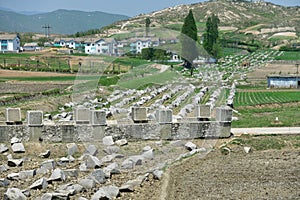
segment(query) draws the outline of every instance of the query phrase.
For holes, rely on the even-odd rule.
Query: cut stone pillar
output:
[[[210,119],[211,117],[211,109],[210,105],[199,105],[195,107],[195,114],[197,118],[201,120],[204,119]]]
[[[220,107],[216,108],[216,121],[223,122],[231,122],[232,120],[232,110],[231,108],[227,106],[228,107]]]
[[[29,126],[43,126],[43,111],[27,111],[27,122]]]
[[[91,110],[91,124],[94,125],[106,125],[106,112],[101,110]]]
[[[78,108],[74,110],[75,120],[76,124],[89,124],[90,122],[90,117],[91,119],[90,115],[91,115],[90,109],[86,108]]]
[[[19,124],[23,123],[21,121],[21,113],[20,108],[6,108],[6,122],[8,125],[11,124]]]
[[[158,123],[163,124],[172,123],[172,119],[173,113],[171,109],[165,109],[161,110],[157,110],[156,113],[156,119]]]
[[[132,119],[135,122],[147,122],[148,118],[147,120],[147,111],[146,107],[132,107],[131,111]]]

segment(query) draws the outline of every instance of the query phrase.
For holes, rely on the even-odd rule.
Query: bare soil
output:
[[[247,74],[247,76],[249,79],[250,80],[254,79],[257,80],[262,80],[266,81],[266,77],[271,74],[296,74],[297,69],[296,68],[294,64],[283,64],[267,63],[266,66],[259,68],[252,72]]]
[[[0,77],[6,78],[11,77],[53,77],[70,76],[74,76],[74,74],[67,73],[63,73],[45,72],[39,72],[27,71],[9,70],[5,70],[1,69],[0,72]]]
[[[134,199],[173,200],[192,199],[190,200],[224,199],[300,199],[300,172],[299,168],[300,164],[300,148],[287,147],[281,150],[271,150],[257,151],[252,148],[252,152],[248,154],[245,153],[242,146],[231,148],[231,152],[227,155],[222,154],[221,151],[217,149],[204,156],[200,154],[184,160],[171,166],[164,175],[164,179],[160,182],[149,182],[142,195],[137,194]],[[156,186],[157,190],[154,189]]]

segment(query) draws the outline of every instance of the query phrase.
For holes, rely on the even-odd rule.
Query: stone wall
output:
[[[127,123],[112,123],[112,121],[106,121],[106,117],[104,112],[86,109],[79,109],[75,112],[77,116],[74,121],[59,122],[55,123],[54,121],[47,123],[43,121],[43,115],[42,111],[27,111],[27,120],[24,122],[19,122],[17,117],[15,122],[13,116],[17,116],[19,109],[15,109],[7,108],[7,118],[6,125],[0,125],[0,142],[8,142],[12,137],[22,138],[23,141],[29,141],[36,142],[40,141],[55,142],[85,142],[102,141],[103,136],[112,136],[116,140],[120,139],[135,140],[168,140],[187,139],[208,138],[206,137],[219,138],[230,137],[231,133],[231,122],[232,112],[231,108],[225,107],[220,107],[216,109],[217,114],[215,118],[219,121],[210,121],[210,109],[205,109],[203,114],[198,113],[196,118],[183,118],[178,121],[173,121],[172,110],[158,110],[156,120],[148,120],[147,113],[145,108],[140,107],[132,109],[132,120],[128,120]],[[202,120],[204,116],[206,120]]]
[[[27,125],[4,125],[0,126],[0,142],[8,142],[13,137],[21,138],[25,141],[69,142],[85,142],[102,141],[103,136],[113,136],[114,139],[120,139],[125,138],[129,140],[157,140],[162,139],[166,140],[185,139],[192,139],[212,137],[217,138],[230,137],[231,122],[220,122],[201,121],[197,122],[182,122],[167,124],[151,123],[129,124],[95,126],[87,124],[77,125],[45,125],[37,127],[31,127]]]

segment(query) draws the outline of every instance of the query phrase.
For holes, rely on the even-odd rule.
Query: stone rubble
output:
[[[114,142],[112,137],[107,137],[108,142],[103,143],[103,149],[99,154],[98,148],[94,145],[88,145],[79,158],[74,158],[72,155],[79,153],[79,147],[74,143],[69,143],[66,145],[67,149],[66,153],[67,157],[47,160],[51,150],[36,154],[41,160],[36,169],[31,169],[25,170],[20,168],[22,162],[30,162],[30,159],[13,159],[13,155],[8,154],[8,165],[0,165],[1,172],[9,170],[9,166],[19,170],[16,172],[9,173],[7,177],[0,177],[0,187],[4,187],[8,188],[7,192],[10,193],[13,187],[9,188],[14,182],[22,180],[30,182],[29,186],[23,190],[18,189],[25,197],[30,195],[32,191],[41,191],[45,192],[38,197],[34,196],[35,199],[70,199],[70,196],[79,195],[88,190],[94,190],[90,199],[105,198],[112,199],[118,197],[122,193],[135,191],[135,187],[140,187],[144,181],[148,180],[150,175],[156,180],[161,180],[164,173],[163,168],[167,165],[165,163],[149,170],[134,178],[123,182],[119,188],[111,184],[111,179],[115,176],[135,170],[137,170],[148,163],[156,159],[156,148],[163,148],[165,142],[161,141],[156,141],[151,145],[146,145],[139,150],[140,154],[128,155],[117,154],[127,147],[122,144],[128,144],[127,140],[120,142]],[[198,153],[204,152],[205,149],[197,149],[196,145],[191,142],[187,142],[184,147],[191,152],[183,156],[191,155]],[[183,151],[184,142],[180,140],[169,142],[170,147],[175,148],[181,148]],[[71,165],[76,162],[80,165]],[[13,144],[20,144],[18,142]],[[111,145],[104,145],[109,143]]]

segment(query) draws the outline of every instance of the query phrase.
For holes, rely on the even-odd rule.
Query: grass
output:
[[[223,49],[222,47],[222,53],[223,57],[229,56],[236,55],[236,54],[241,52],[241,50],[237,48],[224,47]]]
[[[289,127],[300,126],[300,109],[298,105],[281,105],[280,107],[254,108],[256,107],[250,108],[242,108],[244,109],[234,108],[238,110],[241,115],[238,115],[238,121],[233,121],[232,123],[232,127],[234,128],[238,128],[261,127]],[[276,118],[280,119],[278,120],[280,121],[275,121]]]
[[[243,91],[237,92],[234,100],[234,104],[236,107],[245,106],[252,106],[265,104],[284,103],[296,102],[300,101],[300,92],[298,91],[261,91],[257,90],[259,91]]]
[[[300,60],[300,51],[283,51],[283,54],[274,58],[277,60]]]
[[[284,126],[289,127],[296,126],[300,126],[300,109],[299,105],[300,101],[300,92],[293,90],[268,90],[263,89],[263,86],[255,86],[249,85],[247,86],[238,86],[237,91],[235,95],[234,102],[234,108],[239,111],[240,115],[237,115],[238,119],[237,121],[233,121],[232,127],[236,128],[257,127],[282,127]],[[277,117],[280,121],[274,121]]]
[[[128,79],[120,79],[120,81],[118,83],[119,86],[125,88],[131,89],[135,89],[151,83],[156,84],[164,84],[168,81],[170,81],[175,80],[178,76],[179,75],[175,72],[171,71],[166,71],[162,73],[155,73],[151,75],[147,75],[143,77],[131,79],[127,80]]]
[[[296,138],[293,136],[267,136],[259,137],[244,135],[240,136],[242,137],[233,140],[231,144],[237,144],[245,146],[249,146],[255,150],[261,151],[264,150],[275,149],[279,150],[285,147],[286,147],[286,138],[291,137],[288,139],[293,140]]]

